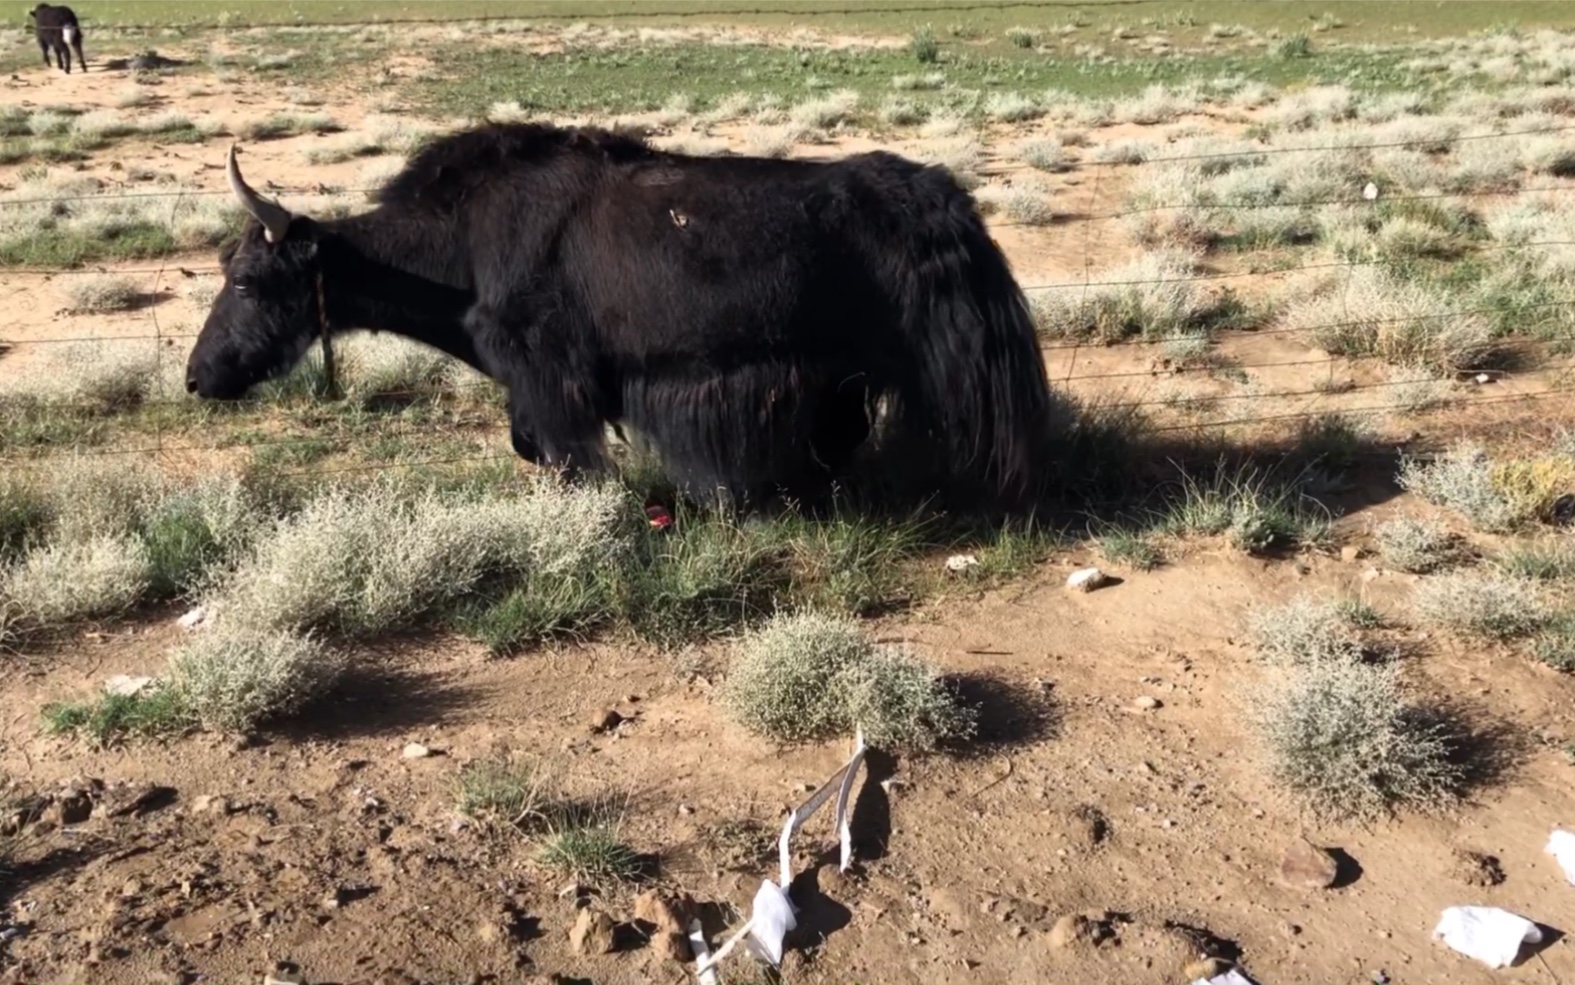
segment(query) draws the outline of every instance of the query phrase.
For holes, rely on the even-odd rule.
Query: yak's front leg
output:
[[[575,335],[567,317],[533,318],[527,307],[511,305],[503,311],[492,305],[478,305],[468,315],[478,347],[496,375],[507,387],[512,442],[517,453],[534,463],[559,470],[572,477],[582,471],[600,471],[606,466],[602,450],[603,421],[595,376],[583,368],[587,360],[575,358],[566,345]]]

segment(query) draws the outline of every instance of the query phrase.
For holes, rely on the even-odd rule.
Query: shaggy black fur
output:
[[[884,396],[892,431],[934,454],[938,481],[1012,499],[1025,492],[1037,469],[1051,398],[1026,301],[967,194],[946,171],[876,151],[833,162],[691,157],[655,151],[634,137],[598,130],[515,123],[459,132],[428,145],[380,193],[372,213],[324,223],[296,216],[280,244],[268,244],[254,221],[223,258],[227,279],[190,357],[188,387],[202,396],[230,398],[293,366],[317,335],[315,277],[322,275],[332,324],[397,332],[442,349],[502,382],[509,392],[515,447],[526,457],[567,468],[602,468],[604,424],[624,422],[642,434],[677,478],[702,494],[721,486],[736,497],[778,492],[807,497],[841,475],[871,432],[872,407]]]
[[[35,34],[42,53],[46,67],[50,65],[50,53],[54,53],[57,66],[69,75],[72,69],[71,52],[75,51],[77,61],[85,72],[87,63],[82,47],[83,34],[76,15],[69,7],[40,4],[27,13],[34,22]]]

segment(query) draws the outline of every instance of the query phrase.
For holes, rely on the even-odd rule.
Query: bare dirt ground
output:
[[[1370,828],[1312,826],[1265,779],[1244,721],[1258,669],[1241,637],[1247,610],[1301,592],[1359,594],[1403,622],[1411,579],[1363,558],[1252,559],[1203,542],[1151,574],[1116,570],[1122,582],[1086,596],[1063,591],[1064,575],[1091,555],[1061,552],[1026,583],[976,599],[959,592],[875,628],[976,683],[989,732],[973,757],[874,762],[855,811],[859,865],[848,879],[823,866],[799,892],[804,926],[781,979],[804,983],[1185,982],[1202,949],[1237,958],[1262,984],[1575,982],[1575,955],[1558,942],[1510,972],[1488,972],[1429,940],[1442,908],[1465,903],[1501,906],[1558,928],[1570,925],[1574,892],[1542,849],[1552,828],[1575,820],[1575,771],[1562,747],[1575,736],[1575,683],[1505,650],[1460,646],[1404,630],[1404,651],[1422,680],[1483,722],[1510,725],[1513,765],[1453,816],[1407,818]],[[5,889],[0,921],[27,928],[7,943],[3,983],[256,982],[281,959],[299,964],[310,983],[681,982],[693,976],[631,936],[616,954],[577,954],[568,940],[576,908],[524,841],[481,830],[455,813],[455,778],[463,763],[503,751],[559,758],[580,781],[635,790],[625,833],[635,848],[661,856],[660,881],[741,913],[774,865],[766,845],[785,808],[841,765],[842,747],[778,751],[726,724],[710,704],[708,677],[679,672],[673,656],[619,642],[563,648],[500,661],[451,638],[395,639],[365,662],[369,670],[302,724],[240,741],[200,737],[100,751],[40,733],[42,706],[100,686],[109,675],[155,672],[177,630],[166,618],[100,629],[0,664],[0,770],[34,792],[105,782],[105,807],[79,823],[47,825],[24,842]],[[1114,230],[1096,235],[1005,227],[999,236],[1024,284],[1073,279],[1135,258],[1138,250]],[[145,333],[149,315],[67,316],[55,280],[11,271],[3,278],[6,339]],[[363,163],[307,165],[308,136],[247,144],[247,174],[288,187],[355,185]],[[127,82],[122,73],[52,74],[36,68],[3,91],[5,100],[110,107]],[[1134,378],[1081,385],[1153,397],[1152,360],[1138,349],[1049,351],[1052,378],[1129,371]],[[1481,430],[1508,436],[1571,413],[1545,403],[1515,410],[1462,408],[1427,420],[1430,436]],[[239,84],[188,97],[175,79],[162,89],[185,113],[259,116],[285,106],[273,89]],[[1280,878],[1281,855],[1303,834],[1344,854],[1333,888],[1301,889]],[[218,189],[224,142],[148,148],[141,163]],[[1396,511],[1424,511],[1379,477],[1353,493],[1341,537],[1358,545],[1368,524]],[[1320,354],[1283,335],[1227,341],[1242,363],[1283,363]],[[166,333],[195,332],[203,315],[178,274],[159,314]],[[1098,910],[1109,938],[1057,947],[1057,918]],[[1076,189],[1058,179],[1080,209],[1110,209],[1122,200],[1120,179]],[[1505,879],[1489,886],[1460,869],[1459,850],[1496,856]],[[762,825],[758,841],[719,847],[706,831],[745,818]],[[801,837],[801,867],[833,847],[825,816],[816,816]],[[158,786],[141,806],[112,817],[117,789]],[[326,108],[352,129],[367,107],[347,93]],[[609,705],[630,717],[614,733],[594,735],[587,725]],[[1305,369],[1263,370],[1266,390],[1310,382]],[[1286,403],[1284,411],[1355,403],[1323,394]],[[0,362],[0,372],[28,372],[33,356],[23,346]],[[1496,383],[1505,394],[1539,388],[1533,374]],[[99,154],[88,170],[113,181],[113,166]],[[410,741],[432,747],[429,758],[402,758]],[[606,906],[627,921],[632,901],[613,897]],[[197,255],[167,266],[213,264]]]

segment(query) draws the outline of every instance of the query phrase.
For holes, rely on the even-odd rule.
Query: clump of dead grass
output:
[[[1023,145],[1020,151],[1023,161],[1037,170],[1054,173],[1069,170],[1072,164],[1064,149],[1064,144],[1057,140],[1036,140]]]
[[[1173,336],[1206,336],[1211,328],[1244,312],[1233,296],[1200,288],[1195,276],[1199,261],[1198,254],[1173,250],[1152,252],[1132,264],[1098,275],[1098,287],[1069,286],[1053,288],[1033,294],[1031,305],[1041,336],[1056,339],[1094,339],[1113,342],[1132,337],[1158,339]]]
[[[145,546],[133,536],[101,535],[78,541],[50,544],[29,552],[17,565],[0,575],[0,599],[18,622],[32,626],[53,626],[82,620],[124,614],[140,601],[151,579],[152,566]]]
[[[1331,354],[1356,357],[1377,357],[1389,363],[1451,372],[1476,365],[1493,350],[1493,328],[1487,317],[1461,305],[1459,299],[1414,278],[1403,278],[1377,266],[1354,267],[1297,303],[1287,306],[1282,320],[1285,328],[1306,332],[1318,346]]]
[[[1261,656],[1273,662],[1294,666],[1303,666],[1334,662],[1361,661],[1364,650],[1363,641],[1339,604],[1301,596],[1281,605],[1260,609],[1252,614],[1249,622]]]
[[[793,107],[789,114],[790,121],[807,131],[827,131],[850,119],[859,104],[859,94],[854,90],[840,90],[825,97],[808,100]]]
[[[345,668],[343,658],[311,636],[283,630],[259,629],[221,617],[216,624],[202,630],[170,657],[167,682],[191,717],[210,729],[222,731],[244,731],[264,721],[286,716],[327,695]]]
[[[1420,620],[1438,628],[1481,639],[1505,640],[1533,633],[1548,620],[1549,612],[1547,600],[1535,581],[1488,569],[1448,573],[1423,580],[1415,587],[1413,606]]]
[[[851,619],[811,612],[779,616],[744,641],[730,671],[721,702],[731,716],[746,729],[785,744],[819,741],[862,729],[867,742],[876,747],[928,750],[947,740],[965,738],[973,732],[973,716],[960,706],[931,669],[906,652],[875,649]]]
[[[138,284],[129,277],[109,274],[93,274],[69,278],[65,283],[64,289],[73,311],[84,313],[104,313],[125,311],[135,307],[142,297],[142,292]]]
[[[1507,461],[1494,461],[1480,445],[1469,441],[1456,444],[1445,454],[1428,463],[1404,458],[1398,478],[1400,485],[1431,503],[1458,511],[1477,529],[1491,533],[1504,533],[1551,515],[1555,502],[1575,489],[1575,458],[1558,450],[1545,455]]]
[[[1430,707],[1407,700],[1401,688],[1396,667],[1337,660],[1306,665],[1257,693],[1252,716],[1267,756],[1267,766],[1274,779],[1286,785],[1313,813],[1331,819],[1370,818],[1402,808],[1438,809],[1457,801],[1466,774],[1455,758],[1460,739],[1445,717]]]
[[[1396,570],[1419,574],[1428,573],[1448,564],[1457,554],[1457,541],[1447,529],[1437,522],[1407,517],[1402,517],[1379,524],[1374,530],[1374,536],[1384,562]]]
[[[544,480],[515,495],[471,497],[430,490],[412,495],[392,482],[375,483],[365,489],[333,489],[278,523],[215,594],[214,607],[250,625],[285,630],[330,629],[351,636],[370,634],[422,619],[471,591],[485,579],[567,574],[592,569],[627,549],[626,493],[610,485],[572,488]]]

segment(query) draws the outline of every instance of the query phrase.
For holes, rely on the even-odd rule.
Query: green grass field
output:
[[[1450,36],[1510,25],[1525,29],[1567,26],[1572,20],[1569,4],[1555,0],[1396,0],[1382,3],[1371,0],[1196,0],[1138,0],[1082,3],[1047,0],[995,2],[988,0],[557,0],[153,0],[124,0],[77,6],[85,24],[152,27],[273,25],[424,20],[528,19],[621,21],[652,25],[713,21],[768,26],[804,26],[823,16],[826,30],[906,33],[926,22],[941,30],[953,25],[996,36],[1013,26],[1048,28],[1073,23],[1096,35],[1121,27],[1166,29],[1178,40],[1200,39],[1212,24],[1236,25],[1260,32],[1312,31],[1317,23],[1339,24],[1349,40],[1375,41],[1400,35]],[[5,5],[14,22],[23,23],[30,1]]]

